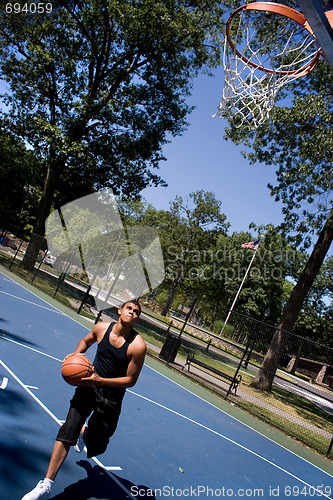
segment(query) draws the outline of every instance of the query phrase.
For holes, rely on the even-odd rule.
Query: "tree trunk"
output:
[[[282,316],[274,334],[270,345],[261,367],[250,385],[263,391],[271,391],[272,385],[276,371],[280,363],[289,334],[295,324],[305,298],[311,287],[316,277],[328,251],[333,239],[333,209],[331,209],[329,216],[321,232],[308,261],[299,277],[298,281],[291,293],[283,311]]]
[[[37,218],[31,238],[23,259],[22,264],[25,270],[32,271],[36,262],[39,251],[43,246],[45,231],[45,222],[50,213],[58,174],[58,168],[54,160],[50,159],[43,191],[39,207]]]
[[[290,373],[294,375],[298,367],[300,360],[303,346],[305,339],[303,338],[302,337],[299,341],[299,343],[295,360],[291,370]]]

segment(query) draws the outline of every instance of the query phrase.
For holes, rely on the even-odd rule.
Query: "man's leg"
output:
[[[114,402],[112,402],[104,398],[101,398],[96,409],[92,414],[88,422],[88,426],[84,431],[84,441],[87,447],[87,457],[89,458],[104,453],[108,445],[110,437],[113,435],[116,429],[120,413],[121,406]]]
[[[93,407],[84,408],[83,415],[71,405],[65,422],[59,430],[57,437],[51,456],[46,476],[43,480],[39,481],[36,487],[22,498],[22,500],[34,500],[41,499],[45,500],[49,497],[53,481],[67,456],[71,445],[74,446],[77,441],[80,431],[84,423],[86,418],[92,410]],[[81,399],[81,405],[84,407],[85,398],[79,398],[79,393],[76,397],[74,396],[71,403],[76,402],[80,408],[80,399]],[[86,388],[84,395],[90,396]],[[88,403],[91,404],[90,400],[88,396]]]
[[[22,500],[29,500],[46,499],[50,496],[51,486],[60,468],[67,456],[70,448],[70,444],[56,441],[52,452],[47,472],[44,480],[40,481],[34,489],[23,497]]]
[[[54,445],[47,472],[45,477],[53,481],[55,478],[59,470],[67,456],[71,446],[69,443],[65,443],[60,441],[56,441]]]
[[[71,401],[71,405],[65,421],[59,430],[56,440],[62,442],[65,446],[65,451],[63,448],[55,446],[54,451],[54,460],[50,466],[50,473],[54,474],[58,466],[58,460],[61,465],[68,453],[68,449],[67,445],[74,446],[75,451],[82,451],[84,445],[84,441],[81,437],[85,427],[85,420],[94,409],[95,407],[95,397],[93,388],[77,388],[74,396]],[[53,470],[53,464],[55,468]]]
[[[79,453],[81,453],[84,448],[85,443],[86,445],[85,434],[87,430],[87,426],[88,425],[84,424],[80,432],[80,434],[77,442],[75,446],[74,445],[74,450]]]

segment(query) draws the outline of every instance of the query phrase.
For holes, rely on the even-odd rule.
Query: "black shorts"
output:
[[[114,433],[116,429],[121,409],[121,402],[104,397],[102,388],[88,387],[90,388],[77,388],[71,402],[69,411],[65,422],[61,427],[55,440],[67,443],[74,446],[77,442],[81,429],[89,415],[92,414],[88,421],[88,427],[85,436],[85,443],[87,447],[87,454],[88,458],[104,453],[107,447],[110,438]]]

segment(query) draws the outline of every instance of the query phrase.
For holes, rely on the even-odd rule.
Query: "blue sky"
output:
[[[217,199],[222,202],[222,211],[231,225],[229,229],[229,235],[233,232],[247,231],[250,223],[254,222],[259,225],[271,223],[275,226],[282,221],[281,204],[276,202],[270,195],[267,186],[269,182],[275,183],[275,168],[260,164],[252,165],[241,155],[242,147],[234,145],[232,141],[223,139],[224,131],[226,124],[225,120],[212,116],[217,110],[222,92],[224,78],[223,69],[220,68],[214,72],[214,78],[203,75],[199,76],[194,82],[192,95],[187,102],[197,107],[188,118],[190,124],[186,132],[182,136],[172,139],[170,143],[164,147],[164,151],[167,161],[160,164],[159,175],[168,183],[168,187],[148,188],[143,191],[144,198],[158,209],[168,209],[169,201],[180,195],[185,198],[192,192],[201,189],[214,192]]]

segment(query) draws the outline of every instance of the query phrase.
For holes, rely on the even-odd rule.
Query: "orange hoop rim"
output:
[[[288,70],[279,71],[259,65],[251,61],[239,52],[231,39],[230,32],[230,27],[231,23],[238,13],[242,11],[251,10],[270,12],[284,16],[294,21],[298,24],[303,27],[316,39],[316,38],[308,22],[302,13],[288,6],[272,2],[253,2],[246,4],[239,7],[231,14],[226,24],[226,38],[233,52],[244,62],[250,66],[266,73],[282,75],[290,74],[296,77],[301,77],[306,75],[314,69],[321,54],[319,48],[316,53],[316,54],[310,62],[298,69],[287,71]]]

